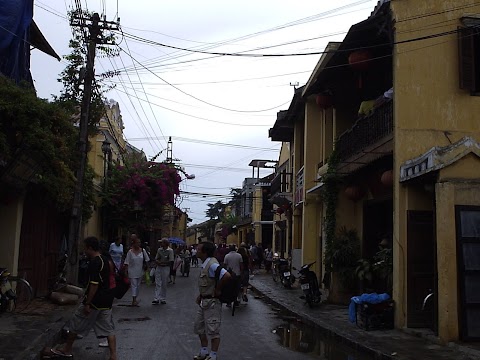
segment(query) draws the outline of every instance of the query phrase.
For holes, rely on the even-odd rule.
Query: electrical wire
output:
[[[141,85],[144,93],[148,102],[150,109],[153,115],[158,128],[163,137],[165,144],[167,144],[167,140],[163,132],[159,122],[154,112],[151,104],[148,100],[148,95],[145,91],[145,89],[141,80],[141,78],[137,71],[137,75]],[[131,56],[130,50],[128,44],[128,43],[125,38],[125,43],[130,56]],[[132,86],[134,85],[132,84],[131,84]],[[162,151],[164,149],[163,147]]]
[[[133,108],[138,119],[138,123],[137,120],[131,114],[128,108],[129,107],[126,107],[132,119],[143,134],[149,137],[151,137],[151,135],[141,118],[135,105],[130,97],[131,96],[127,96],[129,101]],[[148,142],[153,152],[156,153],[156,151],[151,140],[147,139]],[[111,63],[113,68],[115,68],[116,67],[112,64],[116,62],[114,58],[109,58],[110,63]],[[120,84],[125,88],[125,84],[121,81],[120,80]],[[119,96],[120,97],[121,97],[117,88],[115,88],[115,90]],[[161,147],[160,145],[159,150]]]
[[[135,58],[131,54],[127,54],[136,62],[147,70],[155,76],[175,89],[183,94],[207,105],[227,111],[235,112],[248,113],[264,112],[273,110],[285,105],[290,102],[288,101],[281,104],[267,109],[257,110],[244,110],[232,109],[224,107],[208,102],[197,97],[184,91],[178,87],[172,84],[144,66]],[[120,46],[121,51],[125,52]]]
[[[172,140],[182,141],[207,145],[222,146],[237,148],[253,150],[277,151],[279,150],[277,146],[271,148],[267,148],[251,146],[238,144],[227,143],[223,143],[210,141],[198,139],[193,139],[181,137],[171,136]],[[139,141],[146,140],[146,138],[140,138],[136,137],[138,138],[129,138],[128,141]]]
[[[204,47],[193,47],[195,48],[204,50],[214,48],[223,45],[232,43],[236,41],[240,41],[248,39],[264,34],[287,28],[293,26],[302,25],[306,23],[323,19],[331,17],[330,15],[342,10],[354,7],[363,3],[369,2],[372,0],[363,0],[353,3],[349,4],[336,8],[314,15],[310,16],[271,28],[231,39],[218,42],[210,46]],[[170,55],[173,55],[179,51],[175,51]],[[181,57],[186,55],[180,55]]]
[[[135,95],[136,96],[132,96],[137,99],[139,104],[142,111],[145,116],[146,121],[150,127],[154,135],[156,133],[152,125],[148,119],[148,117],[144,108],[140,100],[144,100],[142,98],[138,97],[137,93],[134,89]],[[152,148],[155,154],[156,153],[164,150],[164,148],[161,143],[158,141],[158,151],[157,151]],[[138,118],[141,123],[143,123],[140,116],[137,111],[135,105],[134,108],[137,114]],[[127,94],[132,105],[133,107],[133,101],[131,100],[132,94],[131,96],[128,92],[124,92]],[[119,56],[120,60],[122,62],[123,66],[124,64],[123,60],[121,56]],[[129,75],[127,75],[128,81],[131,82],[131,79]],[[121,92],[123,91],[119,90],[117,90]]]
[[[295,75],[303,74],[312,72],[311,68],[310,70],[301,71],[281,74],[257,77],[238,79],[234,79],[214,81],[198,82],[176,83],[172,85],[206,85],[210,84],[233,83],[240,82],[253,81],[281,77]],[[171,86],[164,83],[152,82],[143,82],[144,85],[151,86]],[[133,82],[134,85],[139,83]]]
[[[219,121],[202,117],[197,116],[179,111],[171,109],[161,105],[152,102],[152,105],[155,106],[162,108],[169,111],[183,115],[189,117],[195,118],[201,120],[215,123],[225,125],[233,126],[252,127],[268,127],[272,125],[270,124],[246,124],[234,123]],[[138,99],[145,102],[147,100],[140,98],[121,90],[117,89],[120,92],[127,94],[127,95]],[[284,104],[286,104],[291,101],[289,101]]]

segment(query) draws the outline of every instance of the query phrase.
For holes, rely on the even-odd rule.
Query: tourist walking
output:
[[[141,248],[140,244],[141,244],[140,240],[136,234],[131,234],[131,248],[128,252],[124,263],[127,274],[130,280],[131,289],[132,297],[132,302],[131,306],[138,306],[138,302],[137,299],[141,282],[146,265],[150,260],[145,250]]]
[[[224,267],[229,270],[231,269],[237,276],[240,276],[241,272],[241,266],[243,261],[242,257],[236,250],[236,249],[235,245],[230,245],[229,248],[229,252],[225,255],[224,262]]]
[[[222,304],[218,298],[225,283],[230,279],[230,275],[225,269],[221,268],[218,283],[215,278],[215,272],[220,265],[214,256],[215,248],[214,244],[210,242],[202,242],[197,249],[197,256],[202,262],[202,267],[198,282],[199,294],[196,299],[196,302],[199,306],[196,316],[194,326],[195,333],[199,335],[201,346],[199,354],[194,356],[194,360],[217,360],[217,354],[220,343],[220,333],[222,309]],[[208,346],[209,342],[208,337],[210,337],[211,347],[210,352]]]
[[[250,254],[246,246],[240,246],[238,253],[242,256],[241,273],[240,278],[241,276],[242,298],[243,302],[248,302],[247,291],[248,291],[249,279],[252,267],[252,262]]]
[[[198,260],[196,254],[197,254],[197,250],[195,246],[192,246],[191,253],[191,262],[192,266],[198,267]]]
[[[166,299],[167,283],[170,272],[170,264],[174,262],[174,257],[173,250],[169,246],[169,242],[166,238],[162,238],[160,245],[161,245],[157,252],[155,259],[156,268],[155,271],[155,286],[154,299],[151,303],[155,305],[160,304],[166,304]]]
[[[68,327],[70,329],[65,345],[60,348],[53,348],[49,349],[43,353],[43,358],[72,358],[73,344],[78,335],[85,336],[93,328],[97,337],[101,339],[107,338],[110,355],[109,360],[117,360],[116,347],[116,338],[114,332],[114,325],[112,315],[113,293],[110,288],[110,275],[111,269],[108,258],[101,254],[100,245],[98,239],[94,237],[88,237],[84,239],[85,252],[90,259],[89,267],[87,271],[89,279],[85,297],[70,321]]]
[[[120,237],[116,237],[113,243],[111,243],[108,251],[117,270],[119,270],[121,267],[124,254],[124,250],[123,245],[121,242],[121,238]]]

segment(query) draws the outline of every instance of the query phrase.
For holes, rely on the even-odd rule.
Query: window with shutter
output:
[[[480,95],[480,28],[476,26],[469,27],[460,27],[458,30],[459,65],[459,82],[460,88],[465,90],[470,91],[471,95]]]

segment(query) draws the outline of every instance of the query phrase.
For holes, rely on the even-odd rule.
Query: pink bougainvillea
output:
[[[106,188],[104,191],[104,205],[108,207],[112,219],[125,223],[129,223],[132,218],[136,221],[149,221],[158,218],[166,205],[174,205],[175,198],[179,193],[179,184],[182,179],[177,168],[174,165],[166,163],[151,162],[139,162],[126,166],[113,166],[110,172]]]

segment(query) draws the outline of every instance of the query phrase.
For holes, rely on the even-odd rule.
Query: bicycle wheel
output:
[[[12,304],[9,309],[14,312],[21,312],[26,310],[30,304],[33,298],[33,290],[30,284],[25,279],[15,276],[9,276],[8,279],[11,285],[12,290],[15,292],[15,299],[12,300]]]

